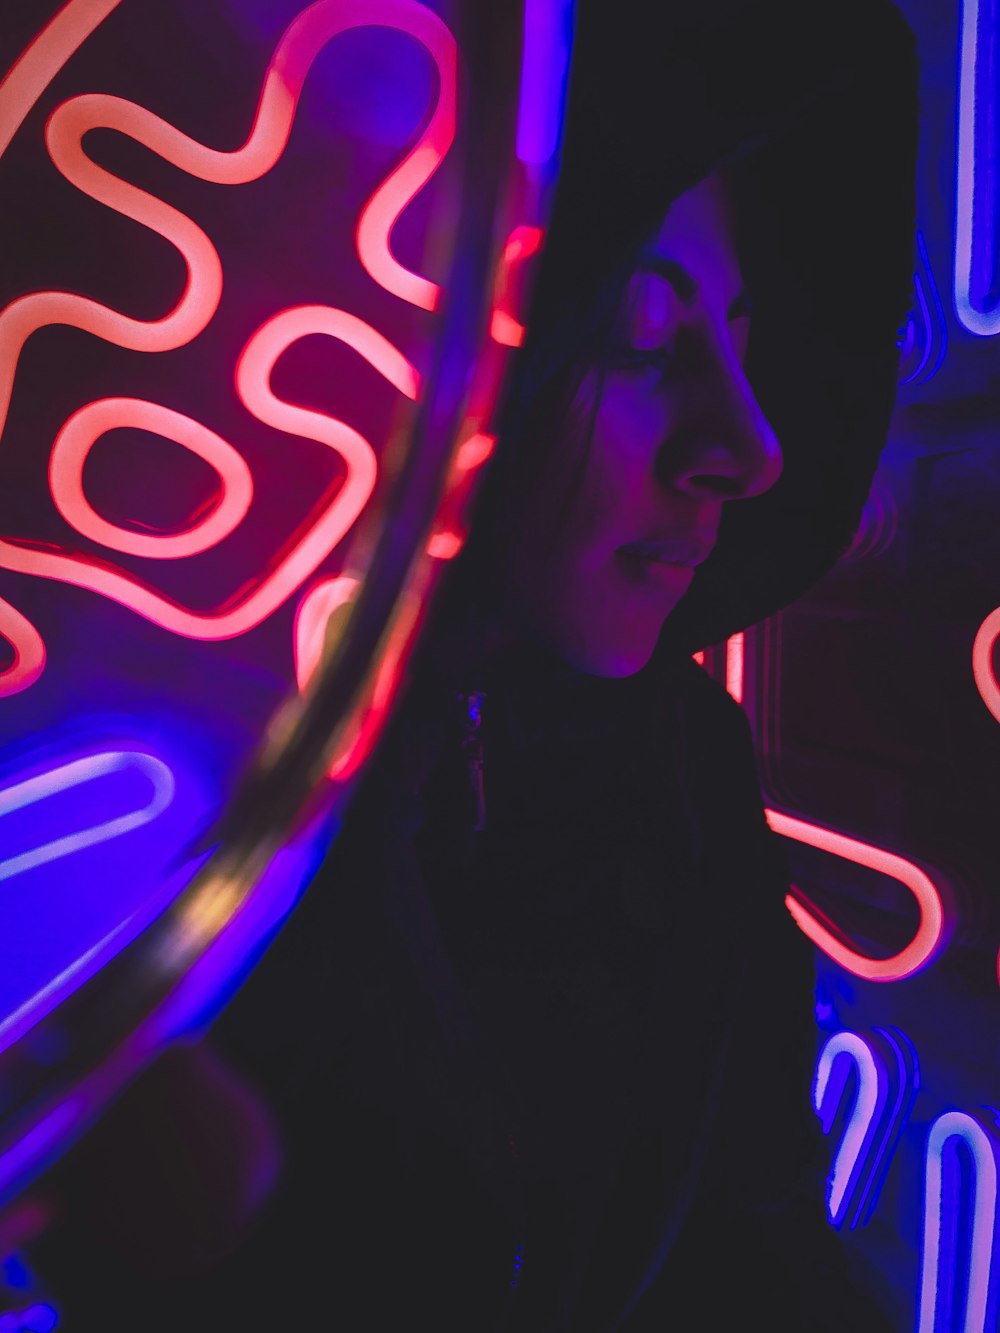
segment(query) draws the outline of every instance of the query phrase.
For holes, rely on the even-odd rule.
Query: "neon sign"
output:
[[[137,774],[149,791],[145,803],[108,819],[38,842],[29,835],[27,847],[0,860],[0,882],[92,846],[117,838],[154,820],[168,807],[174,797],[175,785],[172,772],[160,759],[138,751],[108,751],[69,762],[0,790],[0,818],[3,822],[3,843],[6,848],[16,847],[18,842],[15,816],[32,815],[31,834],[35,834],[39,806],[65,792],[81,788],[113,773]]]
[[[917,1333],[934,1333],[939,1328],[961,1329],[963,1333],[984,1333],[995,1326],[996,1286],[993,1275],[997,1221],[997,1172],[1000,1147],[996,1130],[984,1117],[954,1110],[940,1115],[933,1123],[927,1140],[923,1239],[917,1325]],[[967,1178],[967,1190],[962,1191],[962,1176]],[[963,1210],[959,1205],[963,1194],[967,1202]],[[960,1225],[967,1231],[963,1239],[959,1234]]]
[[[996,231],[996,145],[991,139],[997,104],[995,66],[997,35],[992,6],[986,6],[981,14],[979,0],[963,0],[958,95],[958,130],[956,176],[954,300],[957,319],[972,334],[989,337],[1000,331],[1000,307],[984,308],[980,296],[991,287],[993,275],[988,266],[992,265]]]
[[[830,1134],[845,1094],[851,1069],[855,1076],[855,1090],[829,1179],[827,1207],[831,1223],[840,1228],[846,1219],[851,1230],[868,1219],[875,1204],[893,1151],[910,1111],[919,1077],[915,1053],[903,1033],[878,1030],[866,1036],[846,1030],[835,1034],[825,1044],[818,1059],[812,1099],[825,1134]]]
[[[55,109],[46,126],[45,139],[53,164],[76,189],[159,235],[182,256],[188,279],[174,307],[153,320],[140,320],[90,298],[63,291],[38,291],[15,299],[0,314],[0,437],[6,418],[21,350],[34,332],[51,325],[70,325],[118,347],[150,353],[174,350],[200,336],[216,314],[224,281],[220,257],[206,232],[182,212],[97,165],[82,146],[86,133],[101,128],[127,136],[183,172],[215,185],[236,186],[259,179],[274,167],[286,150],[305,79],[321,50],[334,37],[353,28],[380,25],[408,33],[430,53],[438,73],[438,99],[419,138],[402,162],[377,186],[360,212],[356,233],[357,256],[376,284],[414,306],[433,311],[440,295],[435,283],[401,265],[391,250],[392,231],[399,217],[438,169],[453,140],[456,125],[457,47],[443,21],[414,0],[319,0],[297,16],[277,43],[264,78],[251,130],[242,148],[224,152],[200,143],[136,103],[101,93],[73,97]],[[48,476],[56,508],[78,533],[112,550],[167,560],[197,556],[232,533],[248,512],[254,492],[248,467],[233,446],[199,422],[157,403],[119,396],[83,405],[64,425],[53,446]],[[371,444],[344,422],[278,399],[270,388],[270,375],[279,357],[301,338],[320,333],[351,346],[407,399],[416,399],[421,385],[414,367],[383,334],[348,312],[318,305],[289,308],[271,317],[250,337],[236,367],[236,388],[245,407],[263,424],[324,444],[345,461],[348,473],[328,507],[273,568],[260,573],[236,605],[208,613],[194,612],[99,558],[0,539],[0,567],[81,587],[104,596],[180,636],[223,640],[258,625],[295,592],[349,531],[371,495],[377,469]],[[84,493],[82,468],[92,446],[103,433],[123,425],[151,431],[201,456],[218,474],[223,491],[211,513],[186,531],[154,535],[126,530],[97,514]],[[4,148],[57,71],[117,6],[71,0],[16,62],[0,88],[0,150]],[[40,677],[46,658],[40,634],[21,613],[2,605],[0,629],[15,648],[15,661],[0,680],[3,693],[23,690]]]

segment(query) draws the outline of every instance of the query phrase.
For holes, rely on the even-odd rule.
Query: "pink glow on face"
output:
[[[943,1264],[955,1265],[956,1259],[956,1234],[960,1226],[967,1228],[969,1235],[967,1281],[952,1272],[951,1281],[965,1287],[966,1295],[962,1333],[982,1333],[986,1329],[997,1217],[997,1144],[995,1134],[976,1117],[959,1111],[948,1111],[933,1122],[927,1140],[922,1260],[916,1333],[934,1333],[941,1325],[938,1320],[939,1290],[952,1286],[946,1277],[942,1284]],[[946,1154],[950,1142],[963,1142],[972,1158],[972,1188],[968,1192],[970,1217],[958,1217],[959,1182],[957,1178],[962,1168],[954,1151]]]
[[[0,860],[0,881],[94,845],[120,836],[155,819],[172,802],[175,785],[172,771],[160,760],[137,751],[109,751],[63,764],[38,776],[19,782],[0,791],[0,820],[28,807],[33,806],[68,790],[80,787],[110,773],[132,769],[142,774],[150,784],[152,795],[145,805],[116,817],[35,846]]]
[[[491,335],[497,342],[509,347],[519,347],[523,342],[526,330],[513,314],[514,286],[514,272],[516,267],[539,250],[543,237],[543,230],[538,227],[521,225],[512,230],[505,246],[497,274],[494,305],[491,322]]]
[[[778,833],[887,875],[903,884],[915,896],[920,912],[920,922],[911,943],[888,959],[875,959],[860,953],[841,942],[808,907],[790,894],[785,899],[786,906],[802,931],[837,964],[853,974],[872,981],[896,981],[915,974],[929,964],[943,944],[945,917],[940,891],[928,875],[911,862],[898,855],[776,811],[768,810],[766,814],[771,828]]]
[[[69,524],[82,534],[111,549],[148,558],[170,559],[195,555],[211,548],[231,533],[246,516],[254,493],[251,472],[243,457],[220,436],[181,413],[153,403],[129,398],[110,398],[89,403],[66,422],[54,444],[49,463],[49,485],[55,505]],[[103,519],[92,507],[84,494],[83,471],[87,457],[100,436],[121,426],[142,430],[170,439],[199,456],[215,470],[222,485],[222,494],[210,513],[193,527],[175,534],[143,534],[124,529]]]
[[[13,648],[14,655],[13,662],[0,675],[0,697],[10,696],[26,689],[36,681],[43,672],[46,658],[45,645],[37,629],[24,615],[4,600],[0,598],[0,633]]]
[[[333,613],[350,602],[360,586],[359,579],[343,575],[330,579],[323,580],[312,588],[303,598],[296,613],[294,632],[295,673],[299,689],[304,690],[322,661],[326,639],[327,624]]]
[[[846,1089],[848,1073],[852,1062],[857,1076],[857,1090],[829,1178],[827,1205],[831,1222],[838,1227],[843,1222],[853,1193],[857,1188],[867,1155],[872,1151],[881,1113],[888,1096],[888,1075],[868,1043],[856,1033],[844,1031],[836,1034],[827,1041],[819,1057],[813,1093],[814,1107],[822,1122],[824,1133],[829,1134]]]

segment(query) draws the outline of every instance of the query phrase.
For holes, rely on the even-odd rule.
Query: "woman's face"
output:
[[[722,179],[713,174],[676,200],[630,282],[609,357],[586,373],[569,420],[556,438],[544,475],[517,518],[507,565],[512,611],[522,627],[578,669],[598,676],[627,677],[648,663],[666,619],[691,585],[695,570],[716,543],[723,506],[761,493],[773,485],[781,470],[781,449],[742,370],[750,319]]]

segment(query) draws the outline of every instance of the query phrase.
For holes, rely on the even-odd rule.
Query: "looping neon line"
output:
[[[35,627],[21,612],[0,598],[0,633],[13,647],[14,657],[12,664],[0,674],[0,697],[10,696],[26,689],[38,679],[44,670],[46,655],[44,641]]]
[[[985,311],[973,305],[972,280],[974,253],[976,201],[986,199],[993,210],[990,232],[996,221],[996,171],[991,160],[977,163],[977,115],[990,122],[996,113],[997,96],[993,60],[979,58],[979,39],[980,29],[979,0],[962,0],[960,63],[958,97],[958,127],[955,228],[954,300],[957,318],[969,332],[981,336],[991,336],[1000,332],[1000,306]],[[988,44],[998,41],[991,11],[986,38]],[[980,63],[988,74],[977,77],[977,67]],[[977,96],[978,82],[982,83],[981,96]]]
[[[52,113],[45,131],[51,159],[69,182],[93,198],[152,230],[176,247],[187,267],[186,287],[175,307],[157,321],[139,321],[90,299],[59,291],[37,292],[14,300],[0,315],[0,431],[2,435],[20,352],[31,332],[51,324],[67,324],[134,351],[169,351],[195,338],[212,319],[222,292],[222,271],[217,252],[206,234],[181,212],[97,166],[82,149],[83,135],[101,127],[125,134],[188,174],[220,185],[236,185],[260,178],[279,160],[287,145],[304,80],[326,42],[353,27],[379,25],[406,31],[427,48],[437,64],[440,83],[437,105],[415,148],[373,194],[362,213],[358,234],[360,258],[378,283],[415,304],[432,308],[438,288],[399,265],[389,250],[390,233],[398,217],[438,167],[454,136],[458,48],[441,19],[412,0],[320,0],[298,15],[281,38],[266,73],[253,125],[244,146],[232,152],[218,151],[197,142],[143,107],[114,96],[89,94],[70,99]],[[371,494],[375,460],[368,442],[340,421],[277,402],[266,381],[273,361],[297,336],[323,331],[350,343],[409,397],[417,395],[417,373],[386,340],[359,319],[318,306],[277,316],[248,343],[236,376],[246,406],[267,424],[314,439],[345,454],[349,476],[334,501],[291,553],[238,606],[210,614],[193,613],[133,578],[87,556],[55,553],[0,539],[0,566],[86,588],[110,598],[173,632],[195,638],[219,639],[241,634],[265,618],[293,592],[343,536]],[[227,443],[185,418],[186,446],[210,448],[215,464],[223,460],[235,488],[229,502],[188,533],[142,538],[105,523],[89,506],[72,477],[57,486],[64,515],[88,535],[115,549],[163,557],[193,554],[222,538],[243,500]],[[58,68],[116,6],[71,4],[31,43],[0,89],[0,144],[5,145]],[[82,429],[79,413],[59,437],[71,458],[83,447],[74,432]],[[157,415],[163,426],[168,410],[150,403],[132,410]]]
[[[241,454],[214,432],[182,413],[147,401],[129,398],[111,398],[95,401],[78,410],[64,425],[54,444],[49,463],[49,483],[53,501],[64,518],[83,535],[120,552],[160,559],[187,557],[204,552],[227,537],[247,515],[253,495],[252,473]],[[173,441],[199,456],[215,470],[222,484],[222,494],[211,512],[195,525],[176,534],[141,534],[110,523],[95,512],[84,494],[83,469],[89,453],[100,436],[122,426],[151,432]]]
[[[516,348],[522,345],[526,331],[524,325],[517,320],[512,310],[513,298],[513,277],[515,268],[539,250],[544,234],[542,228],[536,226],[520,225],[512,230],[505,245],[496,277],[494,307],[491,320],[491,335],[499,344]]]
[[[824,1134],[830,1133],[847,1084],[848,1068],[853,1061],[857,1076],[857,1090],[829,1180],[827,1205],[830,1218],[836,1227],[844,1221],[851,1194],[857,1189],[865,1157],[872,1148],[879,1118],[888,1096],[887,1074],[869,1044],[859,1034],[844,1031],[833,1035],[822,1048],[817,1067],[813,1095],[814,1107],[821,1120]]]
[[[828,1182],[828,1211],[832,1224],[839,1227],[848,1219],[851,1230],[868,1220],[878,1196],[890,1158],[912,1105],[919,1080],[916,1052],[902,1033],[877,1029],[867,1037],[846,1030],[835,1034],[825,1043],[818,1060],[812,1100],[825,1134],[830,1134],[846,1091],[848,1070],[853,1063],[857,1079],[856,1091]]]
[[[929,964],[943,944],[945,916],[940,892],[928,874],[903,857],[802,820],[771,810],[766,810],[768,822],[775,832],[889,876],[903,884],[915,897],[920,913],[920,921],[913,938],[900,952],[886,959],[874,959],[847,946],[831,932],[805,904],[789,893],[784,902],[796,923],[812,941],[845,970],[871,981],[896,981],[916,973]]]
[[[997,1213],[997,1168],[998,1146],[994,1133],[976,1117],[960,1111],[949,1111],[938,1117],[931,1127],[927,1140],[923,1240],[917,1327],[917,1333],[936,1333],[941,1296],[955,1284],[956,1242],[957,1228],[964,1223],[969,1232],[965,1281],[957,1283],[966,1290],[962,1333],[985,1333],[989,1311]],[[958,1217],[960,1164],[954,1151],[945,1156],[949,1143],[961,1140],[970,1152],[973,1166],[968,1218]],[[958,1329],[959,1325],[950,1321],[948,1327]]]
[[[175,786],[172,771],[160,760],[139,751],[109,751],[66,763],[37,776],[0,790],[0,819],[8,819],[18,811],[38,804],[57,794],[83,785],[114,772],[133,769],[147,778],[152,787],[152,794],[146,805],[127,813],[69,834],[0,861],[0,881],[94,845],[120,836],[153,820],[172,802]]]

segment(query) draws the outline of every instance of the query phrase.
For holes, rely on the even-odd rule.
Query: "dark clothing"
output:
[[[808,1101],[816,1032],[812,1022],[811,951],[782,907],[786,883],[779,851],[763,820],[744,716],[695,664],[615,682],[581,676],[533,652],[518,652],[474,683],[485,691],[486,831],[472,832],[461,721],[451,691],[414,691],[320,879],[219,1022],[211,1037],[236,1067],[264,1088],[281,1125],[285,1166],[278,1189],[240,1249],[208,1272],[138,1287],[127,1297],[142,1260],[87,1253],[91,1278],[72,1281],[62,1258],[68,1332],[94,1327],[81,1312],[102,1309],[101,1331],[119,1328],[108,1301],[143,1309],[142,1328],[224,1329],[298,1322],[367,1332],[425,1322],[436,1329],[596,1333],[670,1326],[733,1329],[753,1310],[775,1331],[878,1327],[857,1292],[824,1324],[842,1277],[834,1234],[825,1228],[818,1134]],[[692,1234],[659,1273],[694,1197]]]

